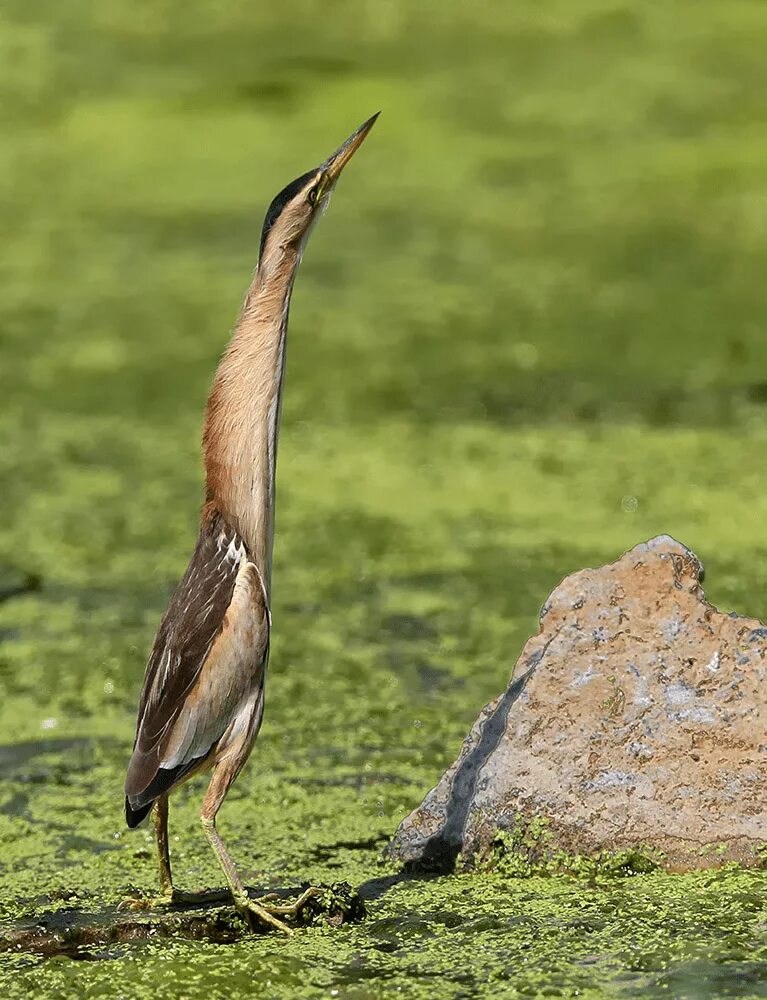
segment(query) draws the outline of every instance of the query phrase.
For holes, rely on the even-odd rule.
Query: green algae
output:
[[[509,996],[604,996],[603,987],[609,984],[609,995],[761,996],[767,983],[765,943],[759,928],[765,917],[765,874],[730,871],[687,876],[649,875],[585,885],[569,878],[510,880],[492,875],[461,875],[424,882],[400,882],[391,888],[364,925],[306,932],[276,947],[270,940],[251,938],[232,945],[166,940],[104,950],[92,962],[9,960],[17,989],[44,996],[65,995],[86,984],[92,995],[199,995],[206,989],[239,996],[310,997],[380,997],[393,990],[415,997]],[[727,993],[728,978],[738,991]]]
[[[572,854],[555,846],[547,818],[534,815],[526,818],[518,816],[512,829],[497,832],[486,850],[477,850],[466,866],[493,871],[510,878],[524,878],[549,875],[569,875],[592,881],[612,877],[626,877],[655,872],[663,866],[664,854],[648,845],[638,844],[630,848],[619,850],[601,850],[588,855]]]
[[[130,3],[126,0],[6,0],[0,12],[0,220],[8,251],[0,260],[1,347],[0,698],[0,920],[12,926],[49,918],[114,921],[123,895],[155,886],[154,854],[147,830],[125,831],[120,792],[144,659],[165,600],[191,549],[200,494],[199,421],[207,386],[254,260],[261,214],[270,196],[380,107],[384,113],[313,238],[296,286],[281,450],[272,670],[259,746],[222,810],[221,828],[250,885],[263,888],[349,880],[368,900],[364,924],[304,930],[293,940],[114,942],[80,958],[2,955],[0,983],[7,997],[376,997],[767,996],[765,873],[726,869],[680,876],[642,871],[638,858],[613,858],[568,875],[523,871],[508,851],[494,869],[439,878],[411,878],[378,860],[389,835],[449,764],[481,705],[500,691],[548,593],[566,572],[610,560],[642,538],[669,531],[702,557],[713,602],[764,618],[767,613],[767,562],[758,527],[767,522],[765,379],[764,97],[767,14],[758,2],[634,5],[615,0],[464,4],[311,4]],[[221,876],[199,831],[200,784],[190,783],[171,802],[171,843],[180,887],[220,886]]]

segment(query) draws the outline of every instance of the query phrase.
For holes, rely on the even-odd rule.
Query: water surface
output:
[[[192,550],[200,495],[199,428],[207,386],[255,260],[262,214],[271,196],[380,107],[382,115],[312,239],[294,295],[279,479],[273,650],[265,723],[256,751],[221,812],[221,828],[253,886],[348,878],[368,896],[369,920],[358,926],[222,945],[170,940],[107,948],[87,960],[2,957],[5,996],[343,997],[675,996],[681,998],[767,996],[764,874],[728,872],[609,880],[510,879],[497,872],[412,881],[377,860],[388,836],[452,760],[479,707],[502,690],[545,597],[566,572],[611,560],[640,540],[667,531],[691,546],[707,565],[707,594],[721,607],[766,617],[767,358],[763,277],[767,268],[766,11],[760,2],[645,4],[600,0],[504,3],[252,3],[5,0],[0,15],[1,400],[0,651],[0,917],[10,923],[60,909],[106,916],[131,887],[150,889],[156,879],[149,832],[124,830],[121,791],[144,660],[166,598]],[[187,888],[222,882],[196,821],[203,788],[192,782],[173,797],[170,820],[178,883]]]

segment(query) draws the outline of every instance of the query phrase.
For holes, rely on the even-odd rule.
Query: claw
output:
[[[145,900],[134,897],[125,897],[117,906],[117,910],[121,912],[138,910],[142,908]]]
[[[162,908],[171,905],[174,901],[173,893],[154,897],[145,896],[137,897],[128,897],[124,899],[118,904],[117,909],[123,912],[127,911],[136,912]]]

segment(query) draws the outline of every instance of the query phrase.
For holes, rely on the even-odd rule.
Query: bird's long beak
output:
[[[360,146],[373,126],[380,112],[378,112],[361,125],[343,144],[343,145],[324,162],[321,167],[327,179],[322,188],[331,188],[348,162]]]

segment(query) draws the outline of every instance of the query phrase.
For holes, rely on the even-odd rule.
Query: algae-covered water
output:
[[[45,997],[451,998],[544,996],[709,998],[767,996],[767,875],[733,869],[682,876],[510,879],[501,871],[412,879],[378,860],[389,835],[450,762],[480,706],[502,689],[546,595],[566,572],[610,560],[642,538],[669,531],[696,550],[708,568],[707,595],[721,607],[767,615],[767,340],[764,279],[767,268],[767,8],[758,0],[486,2],[220,3],[215,0],[5,0],[0,7],[0,420],[1,424],[0,613],[0,920],[15,927],[43,918],[110,920],[125,893],[156,884],[150,833],[124,830],[121,791],[143,666],[160,612],[192,548],[200,495],[199,427],[206,390],[254,262],[264,205],[283,184],[324,157],[366,116],[383,112],[312,240],[295,290],[280,461],[272,661],[265,723],[254,756],[224,805],[220,826],[253,887],[345,879],[362,888],[370,915],[360,924],[219,944],[161,938],[48,957],[7,953],[0,958],[2,995]],[[196,821],[203,787],[193,781],[172,798],[171,835],[178,884],[189,889],[222,882]]]

